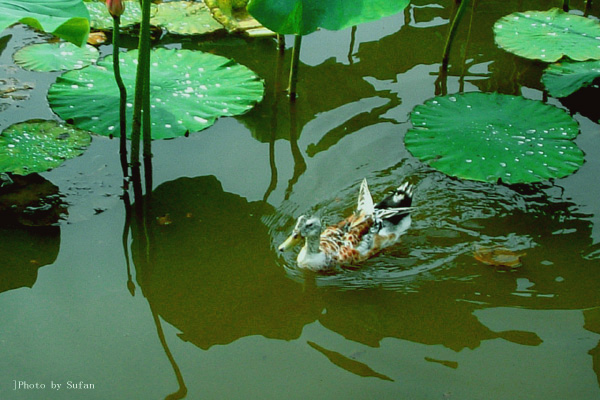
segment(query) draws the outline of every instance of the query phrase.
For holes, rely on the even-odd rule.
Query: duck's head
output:
[[[292,248],[302,241],[303,238],[319,237],[321,232],[321,223],[319,219],[315,217],[308,217],[303,215],[298,218],[295,228],[292,233],[278,248],[279,252],[283,252]]]

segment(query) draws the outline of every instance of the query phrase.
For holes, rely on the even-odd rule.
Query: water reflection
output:
[[[149,249],[149,263],[140,270],[140,253],[137,244],[139,232],[135,233],[132,253],[136,266],[137,280],[144,295],[163,319],[181,330],[180,338],[205,349],[217,344],[227,344],[245,336],[256,334],[289,340],[298,337],[304,324],[313,320],[310,310],[313,305],[301,301],[301,288],[286,278],[282,270],[272,262],[273,256],[266,227],[261,222],[261,216],[273,210],[264,202],[249,202],[240,196],[225,192],[214,175],[194,178],[182,178],[160,185],[153,191],[147,229],[154,243]],[[169,214],[168,225],[162,218]]]
[[[590,216],[580,213],[576,204],[564,199],[560,187],[549,185],[526,185],[508,186],[456,180],[420,167],[411,173],[392,173],[391,177],[406,175],[418,180],[415,196],[412,228],[404,235],[401,243],[379,257],[369,261],[363,269],[332,276],[315,276],[316,285],[347,289],[371,287],[378,287],[404,292],[423,291],[422,286],[436,280],[441,292],[447,292],[446,285],[459,285],[462,299],[493,306],[519,306],[548,309],[571,309],[591,307],[600,303],[600,295],[592,283],[600,277],[597,262],[582,257],[592,245]],[[502,272],[474,260],[473,252],[476,245],[489,246],[499,245],[513,251],[526,253],[521,268],[511,272]],[[355,199],[351,194],[336,203],[332,197],[311,207],[321,210],[332,223],[353,211]],[[267,220],[277,244],[293,224],[296,214],[307,210],[294,211],[290,216],[285,204],[276,215]],[[293,254],[285,257],[282,264],[291,278],[300,282],[307,277],[296,268]],[[372,181],[373,192],[390,187],[390,177],[382,177]],[[402,163],[401,172],[407,169],[406,163]]]
[[[589,331],[600,334],[600,308],[596,307],[591,309],[584,310],[583,313],[585,321],[584,328]],[[593,363],[593,368],[596,374],[599,386],[600,386],[600,341],[597,346],[593,349],[588,352],[592,357]]]
[[[516,306],[534,308],[581,308],[597,305],[599,300],[590,279],[581,279],[582,270],[590,278],[589,267],[574,267],[571,259],[575,253],[564,240],[580,248],[589,236],[589,223],[572,212],[573,204],[538,190],[460,182],[429,173],[420,180],[413,228],[401,249],[393,251],[362,271],[352,271],[340,278],[304,273],[301,282],[294,281],[276,261],[271,234],[265,223],[277,223],[277,219],[263,217],[276,211],[263,201],[251,202],[237,195],[225,192],[214,176],[183,178],[162,184],[153,191],[145,233],[134,226],[132,249],[138,283],[156,315],[181,331],[179,337],[203,349],[219,344],[227,344],[245,336],[256,335],[287,340],[297,339],[306,324],[316,321],[347,339],[377,348],[384,338],[392,337],[430,345],[439,344],[456,351],[466,348],[475,349],[485,340],[500,338],[523,345],[536,346],[542,342],[535,333],[523,331],[492,331],[480,322],[474,311],[492,306]],[[514,273],[500,273],[473,260],[469,244],[502,240],[528,247],[523,267]],[[367,373],[369,368],[351,362],[314,342],[314,347],[335,363]],[[450,261],[425,271],[421,267],[440,258]],[[140,246],[141,237],[150,239],[151,247]],[[411,276],[401,273],[412,269],[420,270]],[[566,247],[568,256],[554,249]],[[363,290],[338,290],[358,287]],[[411,260],[402,266],[402,259]],[[428,208],[423,205],[426,197]]]
[[[23,287],[33,287],[37,279],[39,269],[44,266],[53,264],[57,257],[60,247],[60,227],[56,226],[40,227],[0,228],[0,254],[2,254],[2,264],[0,268],[0,293]]]
[[[67,208],[58,192],[58,187],[36,173],[25,176],[6,176],[0,188],[0,251],[2,255],[2,264],[0,268],[0,293],[22,287],[32,287],[37,279],[38,269],[55,261],[60,250],[60,229],[58,222],[67,212]]]

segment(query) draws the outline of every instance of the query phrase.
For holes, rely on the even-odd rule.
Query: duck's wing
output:
[[[366,178],[364,178],[362,182],[360,187],[357,205],[356,214],[359,215],[363,214],[366,215],[372,215],[374,211],[374,203],[370,192],[368,186]]]
[[[368,186],[366,178],[361,182],[358,199],[356,211],[352,217],[351,227],[354,227],[365,222],[373,216],[375,209],[374,203],[370,192]]]

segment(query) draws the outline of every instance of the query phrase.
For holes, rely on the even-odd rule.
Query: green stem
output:
[[[150,128],[149,120],[150,109],[144,109],[144,104],[148,104],[150,100],[144,100],[144,94],[150,92],[143,87],[149,85],[149,76],[145,76],[149,71],[150,47],[150,0],[141,0],[142,16],[142,20],[140,28],[140,35],[138,49],[138,61],[136,73],[135,92],[133,111],[132,130],[131,161],[132,166],[139,166],[140,145],[142,122],[142,114],[146,114],[143,118],[147,124],[147,128]]]
[[[300,35],[295,35],[293,49],[292,57],[292,61],[290,69],[289,86],[288,93],[289,91],[290,100],[293,101],[296,99],[296,89],[298,72],[299,62],[299,58],[302,36]]]
[[[460,3],[452,21],[449,31],[446,43],[445,44],[442,61],[442,68],[446,69],[448,65],[449,55],[451,48],[452,43],[456,34],[457,28],[466,8],[466,6],[469,0],[459,0]]]
[[[143,118],[142,130],[143,140],[143,157],[145,166],[148,165],[152,156],[151,145],[152,138],[151,135],[151,129],[150,84],[150,72],[151,67],[149,45],[148,50],[145,55],[145,67],[144,74],[147,84],[144,85],[143,92],[143,107],[144,111],[142,116]],[[145,173],[149,173],[148,172],[145,167]],[[150,40],[148,35],[148,44]]]
[[[570,8],[570,3],[569,5],[570,1],[568,0],[564,0],[563,3],[563,11],[568,12]]]
[[[126,128],[126,110],[127,92],[120,73],[119,53],[120,41],[120,16],[113,16],[113,36],[112,40],[113,50],[113,67],[115,79],[120,93],[119,113],[120,119],[120,128],[119,132],[120,138],[120,159],[124,178],[126,182],[128,175],[127,150],[126,145],[126,139],[127,135]]]
[[[285,50],[285,36],[282,34],[277,34],[277,44],[278,52],[281,54],[283,54]]]
[[[590,0],[586,0],[584,8],[584,16],[588,16],[589,12],[591,8],[591,5],[592,1]]]

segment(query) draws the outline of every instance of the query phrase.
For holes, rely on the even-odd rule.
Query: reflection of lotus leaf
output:
[[[2,255],[2,262],[0,266],[0,293],[10,290],[25,287],[33,287],[37,279],[39,268],[51,264],[56,260],[60,247],[60,226],[38,228],[24,228],[12,229],[0,228],[0,251]]]
[[[24,47],[14,54],[14,59],[16,63],[26,69],[36,71],[54,71],[80,69],[95,62],[98,58],[99,52],[95,47],[88,45],[80,47],[68,42],[61,43],[50,43],[36,44]]]
[[[210,33],[223,28],[219,23],[212,18],[210,11],[206,5],[202,2],[197,3],[186,1],[177,1],[173,2],[158,4],[157,14],[150,21],[152,25],[160,26],[175,34],[189,35]]]
[[[3,181],[0,187],[0,220],[3,226],[27,226],[44,227],[56,225],[61,217],[66,213],[66,206],[61,197],[58,188],[50,182],[37,174],[30,174],[26,176],[12,175],[3,174]]]
[[[152,51],[151,57],[152,67],[150,82],[150,93],[152,112],[152,138],[157,139],[173,138],[204,129],[212,125],[218,117],[242,114],[252,108],[256,102],[261,100],[263,93],[263,83],[251,70],[226,58],[198,51],[178,50],[160,48]],[[119,93],[112,70],[112,56],[108,56],[96,65],[63,74],[50,89],[48,97],[53,110],[65,120],[72,120],[76,126],[103,135],[119,136]],[[124,53],[120,57],[122,78],[127,88],[129,105],[133,103],[137,56],[137,49]],[[128,135],[131,130],[131,117],[132,107],[128,107]]]
[[[434,98],[416,107],[411,114],[412,128],[405,136],[406,147],[416,157],[446,174],[460,178],[491,182],[502,181],[506,183],[528,183],[567,176],[577,170],[584,163],[583,153],[573,141],[578,133],[578,125],[567,113],[553,106],[520,97],[493,93],[468,93]]]
[[[286,340],[298,339],[305,324],[318,320],[326,327],[352,340],[376,347],[384,337],[398,337],[430,344],[440,344],[458,350],[467,347],[476,347],[480,341],[499,336],[479,323],[472,313],[477,305],[454,301],[465,289],[463,281],[429,282],[423,290],[408,296],[404,293],[375,289],[353,291],[321,290],[308,283],[302,286],[288,279],[283,269],[276,265],[268,229],[260,216],[274,212],[270,206],[261,202],[250,202],[239,196],[225,192],[214,175],[194,178],[182,178],[160,185],[152,192],[147,234],[151,241],[149,254],[142,246],[145,236],[144,230],[134,227],[132,249],[138,283],[154,310],[166,321],[181,331],[180,337],[204,349],[219,344],[227,344],[245,336],[256,335]],[[421,318],[423,304],[436,304],[427,319]],[[471,334],[457,337],[452,331],[467,329]],[[167,214],[170,224],[163,224]],[[434,328],[444,326],[444,330]]]
[[[17,22],[21,22],[40,30],[50,32],[59,37],[78,45],[83,45],[87,38],[89,31],[89,14],[86,7],[81,0],[21,0],[17,1],[0,1],[0,32],[9,26]]]
[[[546,11],[533,11],[517,12],[501,18],[494,24],[495,39],[497,44],[504,49],[522,57],[550,62],[554,62],[565,56],[578,61],[593,59],[600,59],[600,24],[591,19],[567,13],[556,8]]]
[[[25,175],[36,172],[43,172],[58,166],[66,160],[80,155],[90,143],[91,139],[89,133],[54,121],[31,121],[12,125],[0,134],[0,172],[9,172],[21,175]]]
[[[250,14],[266,27],[277,33],[305,35],[321,28],[332,30],[339,30],[363,23],[376,20],[400,12],[409,4],[409,0],[398,0],[394,1],[384,0],[332,0],[325,2],[306,0],[281,0],[276,2],[268,0],[251,0],[247,7]]]
[[[245,336],[259,334],[268,337],[290,340],[299,337],[304,324],[318,316],[318,311],[310,312],[314,304],[303,303],[300,286],[287,279],[283,270],[275,265],[267,228],[261,221],[261,215],[272,212],[269,204],[258,202],[252,203],[237,195],[225,192],[214,175],[195,178],[182,178],[162,184],[153,191],[149,228],[153,242],[149,263],[144,263],[139,246],[142,240],[134,231],[133,255],[136,266],[138,282],[153,308],[167,321],[182,331],[182,337],[202,348],[208,348],[216,344],[226,344]],[[170,224],[160,223],[167,214]]]
[[[59,188],[39,175],[33,174],[24,177],[12,176],[13,183],[0,187],[0,220],[3,224],[0,228],[0,252],[2,259],[0,266],[0,293],[10,290],[23,287],[32,287],[36,281],[39,268],[51,264],[56,260],[60,247],[60,227],[55,225],[61,213],[66,212],[59,194]]]
[[[596,61],[574,62],[566,60],[559,63],[550,65],[545,71],[542,78],[542,82],[547,89],[550,95],[557,97],[564,97],[569,95],[581,88],[589,85],[600,76],[600,61]]]

